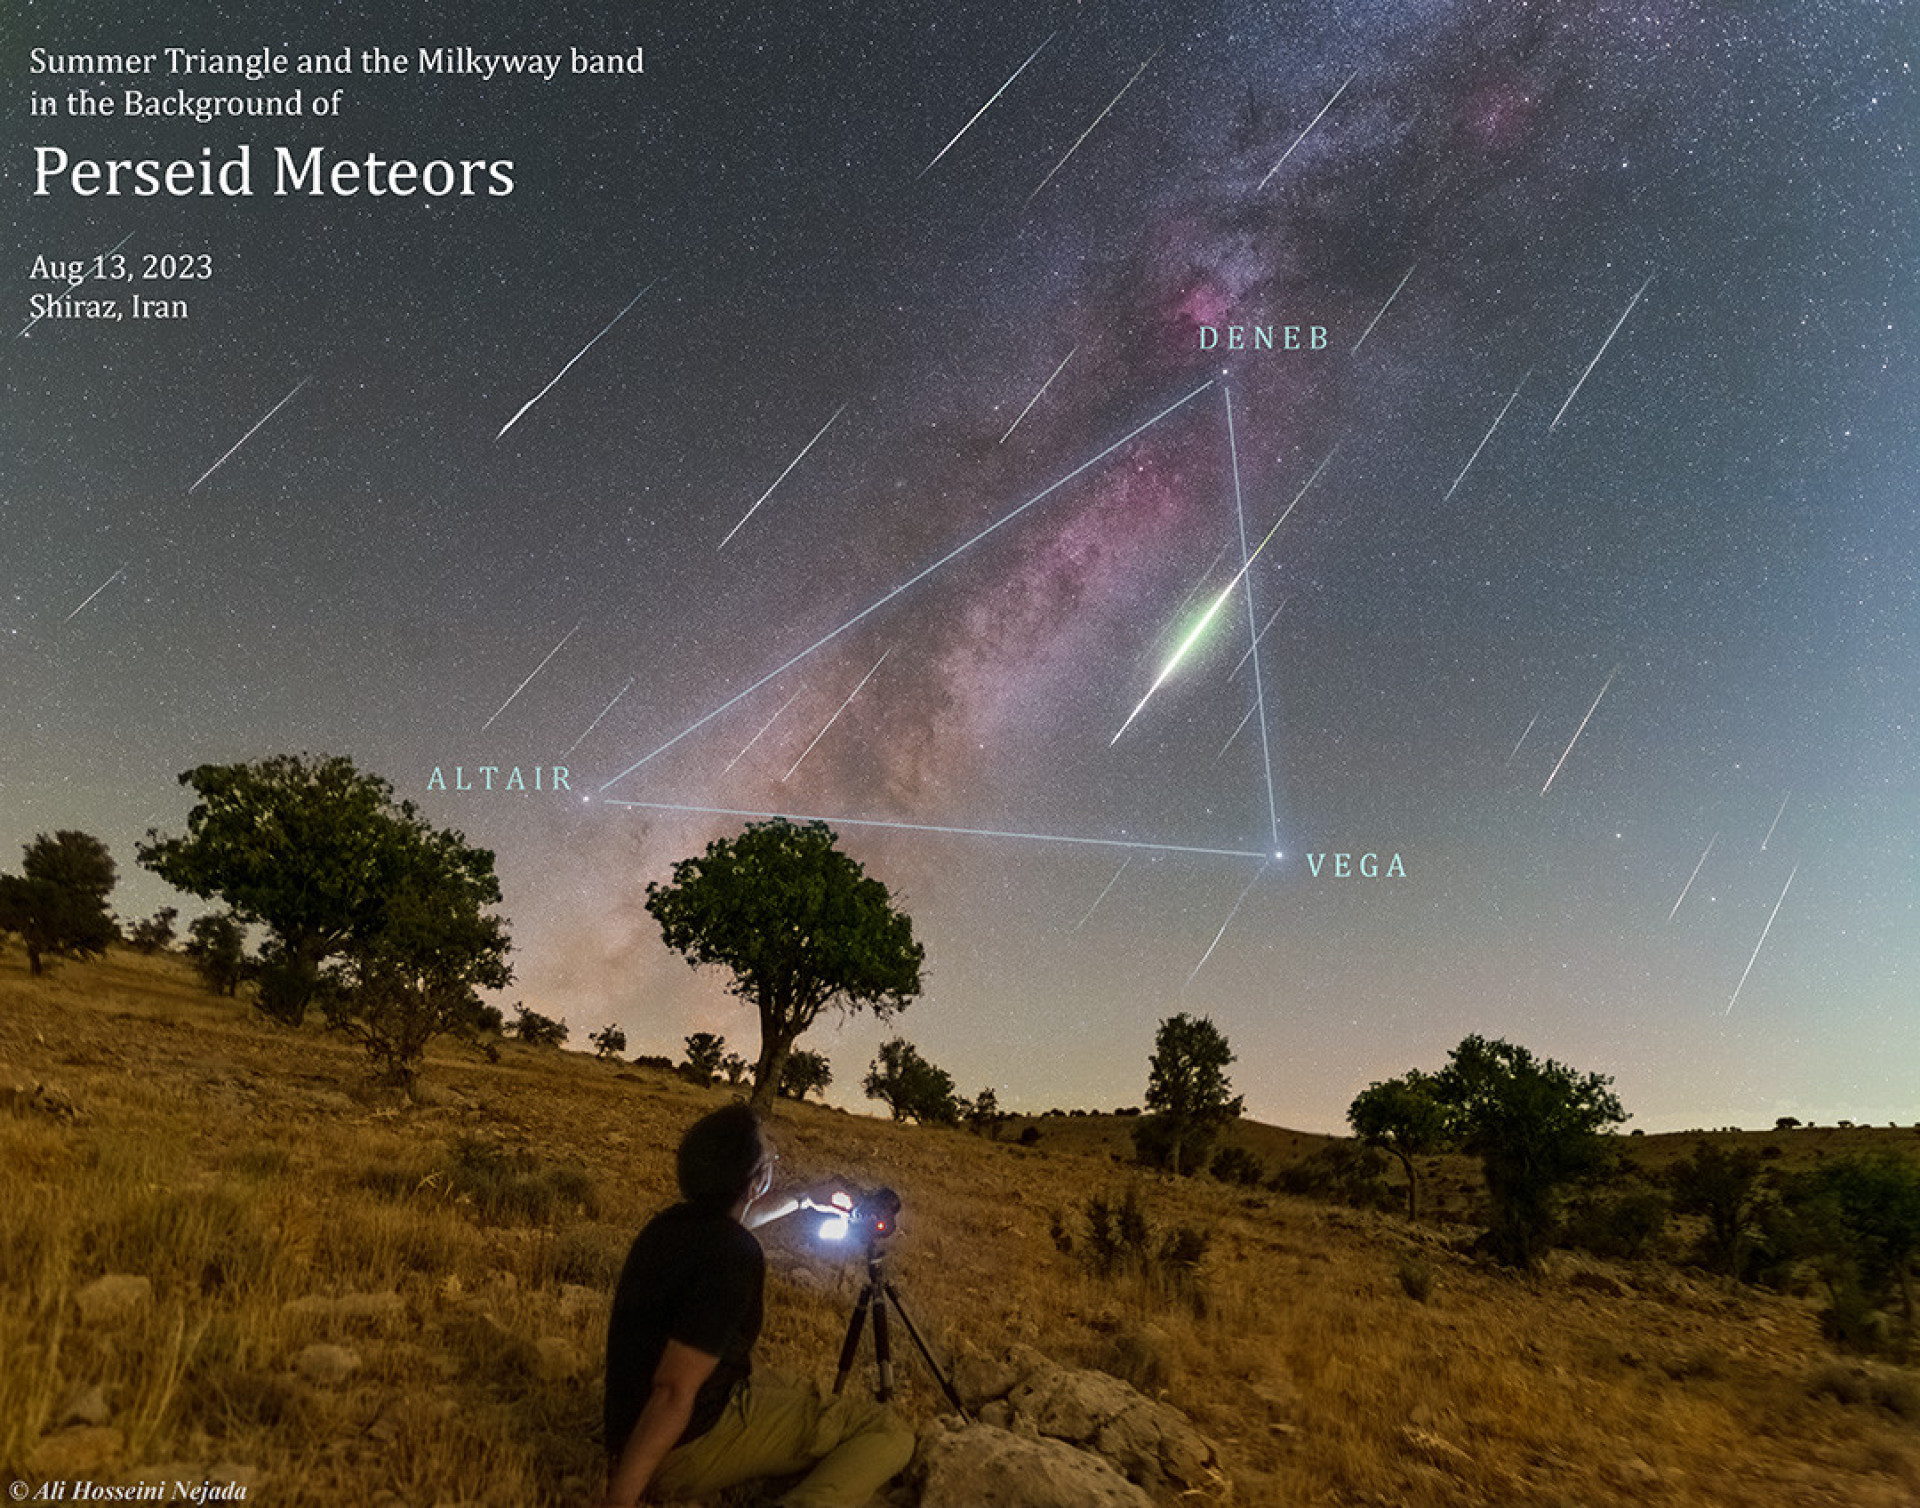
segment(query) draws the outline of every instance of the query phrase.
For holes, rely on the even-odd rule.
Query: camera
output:
[[[900,1197],[892,1189],[883,1187],[859,1196],[848,1191],[835,1191],[826,1205],[804,1200],[804,1206],[825,1216],[814,1234],[820,1240],[830,1242],[861,1241],[872,1247],[894,1234],[902,1204]]]

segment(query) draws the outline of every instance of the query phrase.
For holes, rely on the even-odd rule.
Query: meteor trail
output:
[[[118,252],[133,236],[131,232],[106,252],[93,259],[97,265],[107,256],[111,256]],[[31,330],[45,315],[44,310],[41,314],[37,314],[24,325],[16,335],[16,339],[28,336]],[[67,285],[69,291],[84,285],[91,277],[70,278]]]
[[[1068,362],[1077,350],[1077,343],[1042,385],[1003,436],[997,444],[1004,444],[1006,440],[1023,420]]]
[[[1254,637],[1253,641],[1229,672],[1229,679],[1240,669],[1253,654],[1255,648],[1273,625],[1285,605],[1285,598],[1270,616],[1267,622]]]
[[[1260,706],[1259,699],[1252,703],[1246,713],[1227,740],[1223,744],[1216,755],[1216,762],[1223,756],[1227,749],[1238,736]]]
[[[1256,191],[1262,190],[1292,153],[1321,120],[1357,74],[1356,69],[1339,87],[1283,154],[1257,186]]]
[[[1025,202],[1030,204],[1066,163],[1087,138],[1143,73],[1162,49],[1157,48],[1113,98],[1030,194]]]
[[[634,683],[634,678],[631,678],[609,702],[587,728],[562,755],[563,758],[570,754],[599,724],[616,703],[624,696]]]
[[[1783,814],[1790,796],[1790,789],[1783,797],[1781,805],[1772,824],[1761,846],[1761,851],[1765,852],[1780,818]]]
[[[1267,864],[1263,862],[1236,902],[1203,956],[1190,973],[1183,985],[1183,989],[1189,986],[1213,953],[1253,887],[1264,873]]]
[[[81,611],[103,592],[124,573],[130,562],[124,564],[96,589],[62,621],[69,622]]]
[[[620,312],[576,353],[543,388],[530,399],[513,415],[496,435],[496,443],[536,403],[585,355],[588,350],[614,326],[653,285],[651,280],[629,302]]]
[[[485,731],[524,689],[557,654],[564,645],[578,630],[585,623],[582,619],[563,638],[506,700],[484,724],[481,731]]]
[[[608,798],[607,805],[759,820],[781,819],[798,822],[822,821],[835,826],[870,827],[948,835],[1004,839],[1241,859],[1265,859],[1270,856],[1259,852],[1218,849],[1119,839],[1105,839],[1042,833],[921,824],[889,820],[770,811],[758,811]]]
[[[1350,354],[1356,354],[1366,338],[1370,335],[1417,267],[1417,262],[1410,267],[1381,308],[1356,342]]]
[[[847,405],[843,403],[815,435],[788,464],[782,472],[720,543],[716,548],[722,548],[744,525],[801,460],[836,421]]]
[[[1138,716],[1152,696],[1171,674],[1220,610],[1268,543],[1330,461],[1337,450],[1337,445],[1323,460],[1263,539],[1176,649],[1146,693],[1110,741],[1110,748]]]
[[[787,772],[781,778],[783,783],[790,777],[832,726],[839,716],[864,687],[891,653],[891,645],[863,677]]]
[[[953,137],[916,176],[916,180],[924,176],[960,139],[986,112],[1044,48],[1058,35],[1057,30],[1040,44],[1028,57],[1005,81]]]
[[[1588,711],[1544,785],[1541,794],[1545,795],[1584,729],[1621,666],[1616,665],[1604,682]]]
[[[1530,721],[1511,751],[1507,759],[1503,764],[1503,768],[1509,766],[1537,722],[1539,714],[1537,712]]]
[[[188,488],[189,495],[242,446],[307,384],[311,377],[305,377],[281,400],[258,421],[224,454]]]
[[[792,704],[804,690],[804,686],[797,689],[766,722],[723,769],[722,774],[728,773],[751,748]]]
[[[666,751],[747,696],[832,641],[990,535],[1193,400],[1214,384],[1211,378],[1061,478],[951,550],[756,681],[602,784],[601,792]]]
[[[1790,872],[1788,880],[1784,886],[1747,966],[1723,1014],[1729,1014],[1739,994],[1764,943],[1797,870],[1797,866]]]
[[[1685,897],[1717,840],[1717,831],[1709,842],[1670,912],[1669,921],[1673,919]]]
[[[1653,276],[1651,272],[1633,297],[1570,392],[1549,427],[1550,434],[1557,427],[1561,418],[1571,404],[1587,377],[1604,355],[1605,351],[1652,281]]]
[[[1082,917],[1073,930],[1077,932],[1083,927],[1118,882],[1131,861],[1132,855],[1128,854],[1100,894]]]
[[[1480,442],[1443,498],[1443,502],[1448,501],[1461,483],[1503,419],[1531,374],[1530,370],[1522,379],[1501,409]]]

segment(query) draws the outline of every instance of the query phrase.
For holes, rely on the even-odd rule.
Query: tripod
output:
[[[893,1393],[893,1374],[888,1313],[889,1304],[906,1329],[925,1364],[960,1417],[965,1421],[969,1417],[952,1382],[936,1361],[923,1337],[906,1311],[892,1282],[885,1276],[885,1253],[881,1236],[870,1236],[867,1247],[867,1278],[856,1302],[840,1352],[833,1393],[839,1395],[852,1368],[869,1311],[872,1315],[875,1358],[877,1369],[876,1400],[885,1403]]]

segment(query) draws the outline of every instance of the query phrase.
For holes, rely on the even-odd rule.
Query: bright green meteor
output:
[[[1329,463],[1337,449],[1337,444],[1321,462],[1277,521],[1174,651],[1145,694],[1110,741],[1110,748],[1139,715],[1153,695],[1175,670],[1225,604],[1233,591],[1272,538]]]

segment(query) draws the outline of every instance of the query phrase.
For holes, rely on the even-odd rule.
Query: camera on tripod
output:
[[[825,1205],[806,1199],[802,1206],[826,1216],[814,1233],[818,1240],[837,1243],[851,1241],[862,1242],[871,1248],[895,1233],[902,1204],[900,1197],[891,1189],[883,1187],[857,1197],[849,1191],[836,1191]]]

